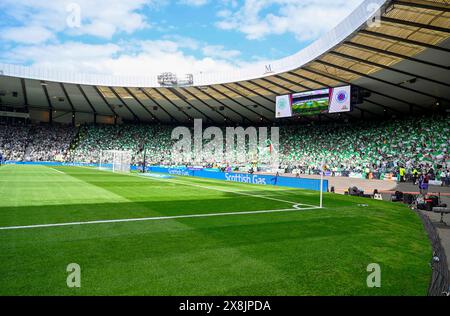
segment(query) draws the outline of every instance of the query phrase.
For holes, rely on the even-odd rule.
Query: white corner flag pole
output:
[[[320,169],[321,173],[320,184],[320,208],[323,208],[323,190],[324,174],[324,163],[323,161]]]

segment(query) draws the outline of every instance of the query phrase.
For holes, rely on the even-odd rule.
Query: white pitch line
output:
[[[259,198],[281,202],[288,203],[293,205],[293,207],[301,205],[302,206],[306,206],[314,208],[319,208],[317,206],[290,201],[279,199],[269,197],[260,195],[256,195],[247,193],[240,191],[220,189],[216,187],[209,187],[196,184],[190,183],[185,182],[178,179],[165,179],[145,177],[137,175],[129,174],[122,174],[128,176],[137,177],[143,179],[159,181],[176,183],[181,185],[197,187],[210,190],[214,190],[228,193],[232,193],[240,195],[244,195]],[[196,181],[201,181],[201,178],[197,178],[193,177]],[[105,171],[104,169],[100,171]]]
[[[61,171],[51,167],[48,168],[53,169],[51,170],[55,171],[61,174],[65,174],[65,173]]]
[[[303,204],[296,202],[269,197],[262,195],[256,195],[248,193],[241,191],[229,190],[221,189],[214,187],[204,186],[196,184],[183,182],[177,179],[174,180],[170,179],[148,178],[145,178],[152,180],[177,183],[183,185],[197,187],[206,189],[210,190],[214,190],[228,193],[232,193],[240,195],[244,195],[259,198],[270,200],[274,200],[275,201],[288,203],[294,205],[300,205],[304,206],[315,207],[314,205],[304,204]],[[195,178],[195,180],[200,180],[197,178]],[[139,178],[143,178],[145,177],[141,177]]]
[[[52,224],[45,224],[24,226],[20,226],[0,227],[0,231],[9,230],[31,229],[38,228],[60,227],[69,226],[91,225],[100,224],[135,222],[149,221],[168,220],[190,218],[203,218],[208,217],[231,216],[245,215],[262,214],[274,213],[291,212],[296,212],[306,210],[316,209],[319,207],[303,208],[299,208],[296,204],[296,208],[290,209],[271,210],[253,211],[236,212],[222,213],[199,214],[157,217],[139,218],[129,219],[107,220],[79,222],[60,223]]]

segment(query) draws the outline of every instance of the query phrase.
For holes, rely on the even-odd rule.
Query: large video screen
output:
[[[349,112],[351,109],[351,86],[346,86],[342,87],[321,89],[276,97],[276,118],[286,118],[296,116],[307,116],[330,113],[334,113]]]
[[[316,115],[328,112],[330,101],[330,89],[321,89],[323,90],[318,90],[299,93],[292,95],[292,110],[293,116],[312,115]]]

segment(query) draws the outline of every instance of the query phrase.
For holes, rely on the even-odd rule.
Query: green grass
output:
[[[426,295],[431,273],[428,263],[431,256],[431,247],[418,216],[404,206],[378,201],[325,194],[325,209],[306,209],[293,212],[205,217],[9,230],[0,230],[0,295]],[[0,167],[0,227],[197,214],[286,209],[292,208],[292,202],[318,205],[318,192],[179,177],[171,180],[148,179],[135,175],[121,175],[84,168],[63,167],[59,168],[16,166]],[[381,264],[382,287],[375,289],[368,289],[366,266],[371,263]],[[68,263],[78,263],[81,267],[81,288],[71,290],[66,284]],[[229,191],[236,191],[258,196],[237,194]],[[370,207],[358,207],[364,202]]]

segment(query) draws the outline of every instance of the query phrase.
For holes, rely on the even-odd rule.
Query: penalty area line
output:
[[[305,210],[319,209],[319,207],[299,208],[295,206],[291,209],[268,210],[236,212],[220,213],[199,214],[155,217],[126,219],[106,220],[79,222],[58,223],[52,224],[42,224],[36,225],[20,226],[0,227],[0,231],[9,230],[17,230],[26,229],[41,228],[60,227],[69,226],[92,225],[100,224],[121,223],[133,222],[154,221],[177,219],[194,218],[205,218],[210,217],[231,216],[248,215],[259,214],[280,213],[289,212],[297,212]]]
[[[136,177],[147,180],[157,182],[163,182],[170,183],[187,186],[196,187],[204,189],[211,190],[239,195],[247,196],[280,202],[291,204],[294,208],[298,206],[305,206],[313,208],[319,208],[321,207],[308,204],[304,204],[299,202],[290,201],[278,198],[269,197],[264,195],[258,195],[252,194],[242,190],[239,191],[235,190],[227,190],[223,188],[214,187],[210,186],[206,186],[195,183],[189,182],[179,179],[166,179],[146,177],[140,175],[134,174],[120,174],[125,176]],[[210,181],[205,179],[200,178],[195,178],[195,181],[203,183]],[[273,193],[277,191],[269,190],[267,192]],[[98,170],[104,172],[108,170]],[[190,178],[194,180],[194,177]],[[87,168],[86,166],[82,168]]]
[[[64,172],[51,167],[48,168],[50,169],[61,174],[65,174],[64,175],[66,174]]]
[[[299,205],[304,206],[315,208],[320,208],[313,205],[308,204],[304,204],[297,202],[281,199],[265,196],[267,195],[259,195],[251,194],[241,190],[242,191],[232,190],[228,190],[221,188],[214,187],[201,185],[193,183],[178,179],[169,179],[149,178],[145,179],[158,181],[169,182],[181,185],[201,188],[209,190],[213,190],[221,192],[230,193],[234,194],[247,196],[280,202],[288,203],[294,205],[294,207]],[[194,179],[203,183],[199,178]],[[141,176],[137,177],[145,178]]]

